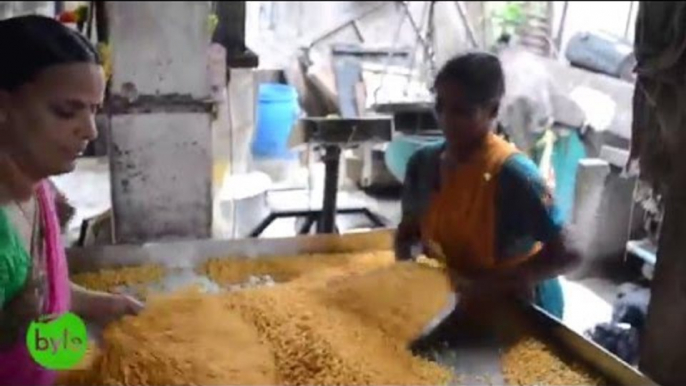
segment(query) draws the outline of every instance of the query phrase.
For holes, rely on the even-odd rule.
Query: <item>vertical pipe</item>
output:
[[[460,17],[461,18],[469,40],[473,48],[478,48],[479,46],[475,36],[475,34],[468,17],[466,12],[461,2],[455,1],[454,3]]]
[[[64,10],[64,1],[54,1],[54,13],[56,17],[60,15]]]
[[[336,205],[338,189],[339,169],[340,164],[341,148],[335,145],[326,145],[324,159],[325,167],[325,181],[323,203],[321,217],[318,226],[318,233],[325,233],[329,234],[334,233],[335,229]]]
[[[631,27],[632,16],[634,7],[634,1],[630,1],[629,4],[629,9],[627,17],[625,29],[624,34],[624,39],[628,39],[629,32]]]
[[[488,29],[486,1],[480,1],[479,3],[481,16],[480,21],[481,26],[480,26],[482,33],[482,47],[488,47],[490,39],[488,37],[489,33]]]
[[[104,2],[100,1],[94,1],[93,4],[95,15],[95,24],[97,36],[97,41],[100,42],[107,43],[109,40],[109,26],[107,12],[106,7]]]
[[[560,25],[558,31],[555,41],[556,47],[558,52],[560,52],[562,48],[562,42],[565,24],[566,22],[567,13],[568,11],[569,1],[564,1],[562,13],[560,21]]]

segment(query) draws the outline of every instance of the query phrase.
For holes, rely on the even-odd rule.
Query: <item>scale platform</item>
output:
[[[280,218],[305,217],[306,221],[300,229],[298,234],[308,234],[315,223],[317,233],[338,233],[335,220],[337,214],[361,214],[368,218],[375,227],[383,228],[387,225],[382,218],[365,207],[338,209],[337,202],[340,161],[342,149],[366,143],[387,142],[391,140],[393,132],[393,121],[391,117],[345,118],[332,117],[334,118],[308,118],[302,119],[293,131],[290,140],[291,147],[295,147],[305,144],[313,144],[324,149],[322,160],[325,165],[325,176],[322,208],[318,210],[300,210],[274,211],[263,220],[251,233],[250,237],[258,237],[276,220]]]

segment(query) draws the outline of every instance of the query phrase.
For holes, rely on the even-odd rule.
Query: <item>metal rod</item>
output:
[[[91,1],[88,5],[88,9],[86,26],[86,30],[85,34],[87,38],[91,39],[92,37],[93,25],[95,14],[95,1]]]
[[[308,234],[312,226],[316,222],[320,222],[324,212],[323,210],[284,210],[270,213],[251,233],[249,237],[254,238],[258,237],[275,221],[282,218],[296,218],[305,217],[305,221],[298,231],[299,235]],[[357,207],[353,208],[349,208],[335,209],[335,215],[364,215],[373,223],[374,227],[383,228],[387,226],[387,222],[380,216],[376,214],[367,208],[363,207]],[[334,225],[332,233],[336,230],[335,223]]]
[[[277,219],[277,215],[272,213],[265,219],[251,232],[250,237],[255,238],[253,237],[258,237],[270,226],[273,221]]]
[[[337,26],[333,28],[316,38],[309,44],[308,49],[311,49],[317,44],[329,37],[335,34],[349,25],[354,22],[379,10],[384,7],[387,3],[382,1],[380,4],[363,12],[360,14],[350,18]]]
[[[341,148],[335,145],[325,146],[325,154],[323,158],[325,165],[325,181],[321,220],[318,224],[318,233],[333,233],[335,228],[336,206],[338,187],[339,168],[340,164]]]
[[[404,8],[410,20],[410,24],[415,32],[416,36],[415,44],[412,49],[410,67],[410,71],[408,72],[407,81],[403,91],[403,95],[407,96],[412,80],[412,72],[413,74],[417,54],[418,44],[421,44],[424,54],[424,59],[428,61],[428,48],[422,34],[422,30],[424,29],[425,19],[430,14],[430,10],[427,6],[431,7],[433,3],[425,4],[422,9],[422,15],[419,27],[417,26],[406,2],[403,2]]]
[[[563,6],[563,8],[557,35],[555,39],[555,44],[557,48],[558,53],[559,53],[562,47],[562,41],[564,29],[566,21],[567,13],[569,5],[569,1],[564,1]]]
[[[357,36],[361,43],[365,43],[365,39],[360,27],[357,21],[352,21],[351,24]]]
[[[376,214],[367,208],[363,209],[363,214],[372,222],[375,227],[385,227],[386,223]]]
[[[311,214],[307,216],[306,220],[301,227],[298,233],[300,235],[305,235],[309,234],[312,226],[316,221],[318,216]]]
[[[472,44],[473,48],[478,48],[479,46],[477,41],[472,27],[465,10],[462,5],[460,1],[454,1],[455,5],[462,20],[469,39],[471,44]]]
[[[97,42],[109,43],[109,21],[108,17],[107,8],[105,2],[96,1],[94,3],[95,19],[97,38]]]
[[[423,26],[424,24],[422,19],[421,25],[417,25],[417,24],[412,15],[407,2],[403,1],[401,3],[417,39],[423,47],[425,52],[428,50],[428,44],[424,38],[422,32]],[[431,2],[429,5],[433,4],[435,2]],[[427,6],[425,4],[424,8]]]
[[[624,34],[624,39],[628,39],[629,32],[631,25],[632,17],[634,6],[635,1],[630,1],[629,4],[629,8]]]
[[[408,16],[407,12],[400,16],[400,20],[396,28],[392,45],[392,48],[387,55],[385,63],[383,72],[379,82],[379,86],[374,90],[373,95],[374,103],[378,103],[378,94],[383,87],[385,79],[392,61],[392,54],[393,50],[398,46],[401,31],[405,20],[405,16]],[[401,6],[404,6],[404,2],[400,2]]]
[[[56,17],[60,15],[64,10],[64,1],[54,1],[54,11]]]

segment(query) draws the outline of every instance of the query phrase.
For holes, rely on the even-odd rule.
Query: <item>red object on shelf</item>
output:
[[[64,11],[66,12],[62,12],[58,17],[58,20],[63,23],[75,23],[79,20],[75,11]]]

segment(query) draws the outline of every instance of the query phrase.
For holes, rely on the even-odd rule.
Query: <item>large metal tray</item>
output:
[[[278,255],[284,256],[313,253],[338,253],[389,250],[392,246],[392,231],[386,230],[339,236],[331,235],[304,236],[278,239],[210,240],[201,240],[139,245],[123,245],[68,249],[68,256],[71,273],[91,272],[102,269],[149,264],[158,264],[173,269],[191,269],[211,258],[258,258]],[[614,385],[639,386],[657,384],[644,375],[594,343],[571,330],[555,318],[534,306],[521,304],[513,308],[514,316],[534,326],[538,334],[548,342],[596,371]],[[504,384],[500,367],[500,345],[497,340],[484,336],[477,340],[463,341],[457,340],[440,350],[437,360],[452,367],[459,375],[472,377],[461,380],[467,384]],[[439,337],[435,342],[436,346],[427,348],[437,350],[444,340]]]

